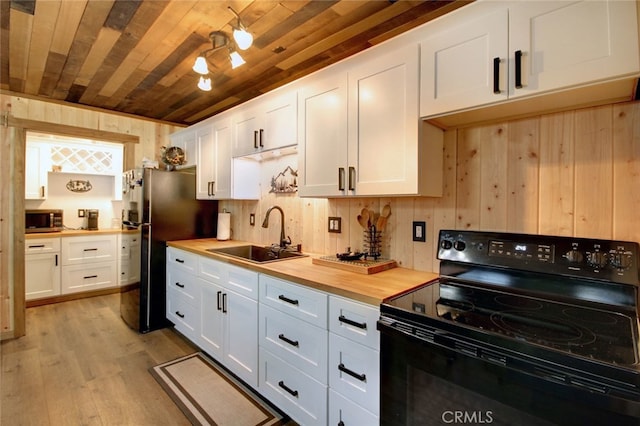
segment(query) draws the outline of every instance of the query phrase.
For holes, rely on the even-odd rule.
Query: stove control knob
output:
[[[630,254],[620,253],[614,253],[611,257],[611,264],[615,267],[621,269],[627,269],[631,267],[632,262],[632,258]]]
[[[593,252],[587,253],[587,263],[592,267],[597,269],[606,266],[607,262],[607,254],[599,251],[595,251]]]
[[[453,246],[457,251],[461,251],[465,250],[466,246],[466,243],[463,241],[458,240],[456,241],[455,241]]]
[[[453,244],[450,240],[442,240],[440,245],[442,249],[448,250],[452,248]]]
[[[579,263],[583,261],[583,255],[580,251],[573,249],[565,254],[566,259],[570,262],[573,263]]]

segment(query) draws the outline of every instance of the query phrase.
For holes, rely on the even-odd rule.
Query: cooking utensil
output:
[[[383,231],[386,226],[388,218],[389,217],[391,213],[391,209],[389,204],[388,204],[383,207],[383,208],[381,213],[376,222],[376,227],[377,227],[379,231]]]
[[[363,215],[358,215],[357,218],[357,220],[360,225],[363,229],[367,229],[367,219],[362,216]]]
[[[369,210],[366,208],[362,208],[361,213],[358,217],[358,221],[363,228],[367,230],[370,225],[370,217]]]

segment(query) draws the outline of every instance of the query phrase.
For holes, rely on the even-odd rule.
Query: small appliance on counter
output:
[[[37,233],[58,232],[63,230],[63,210],[52,210],[34,209],[32,210],[25,210],[25,233]]]
[[[98,230],[98,226],[99,210],[95,209],[91,209],[87,210],[87,229],[90,230]]]

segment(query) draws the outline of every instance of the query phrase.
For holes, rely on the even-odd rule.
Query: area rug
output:
[[[204,353],[198,352],[151,368],[150,372],[177,405],[194,425],[221,425],[246,426],[263,425],[268,426],[283,425],[288,419],[273,409],[256,394],[212,361]]]

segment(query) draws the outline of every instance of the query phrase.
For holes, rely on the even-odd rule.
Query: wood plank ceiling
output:
[[[1,0],[0,5],[0,89],[9,93],[91,106],[179,124],[190,125],[356,53],[468,3],[460,0],[404,1],[383,0],[371,1],[347,0],[336,1],[204,0],[142,0]],[[232,70],[223,48],[208,57],[216,67],[212,75],[213,90],[205,93],[197,88],[198,76],[191,68],[198,53],[213,46],[207,35],[219,29],[229,34],[238,19],[228,9],[229,5],[235,9],[254,37],[254,44],[241,53],[247,64]]]

